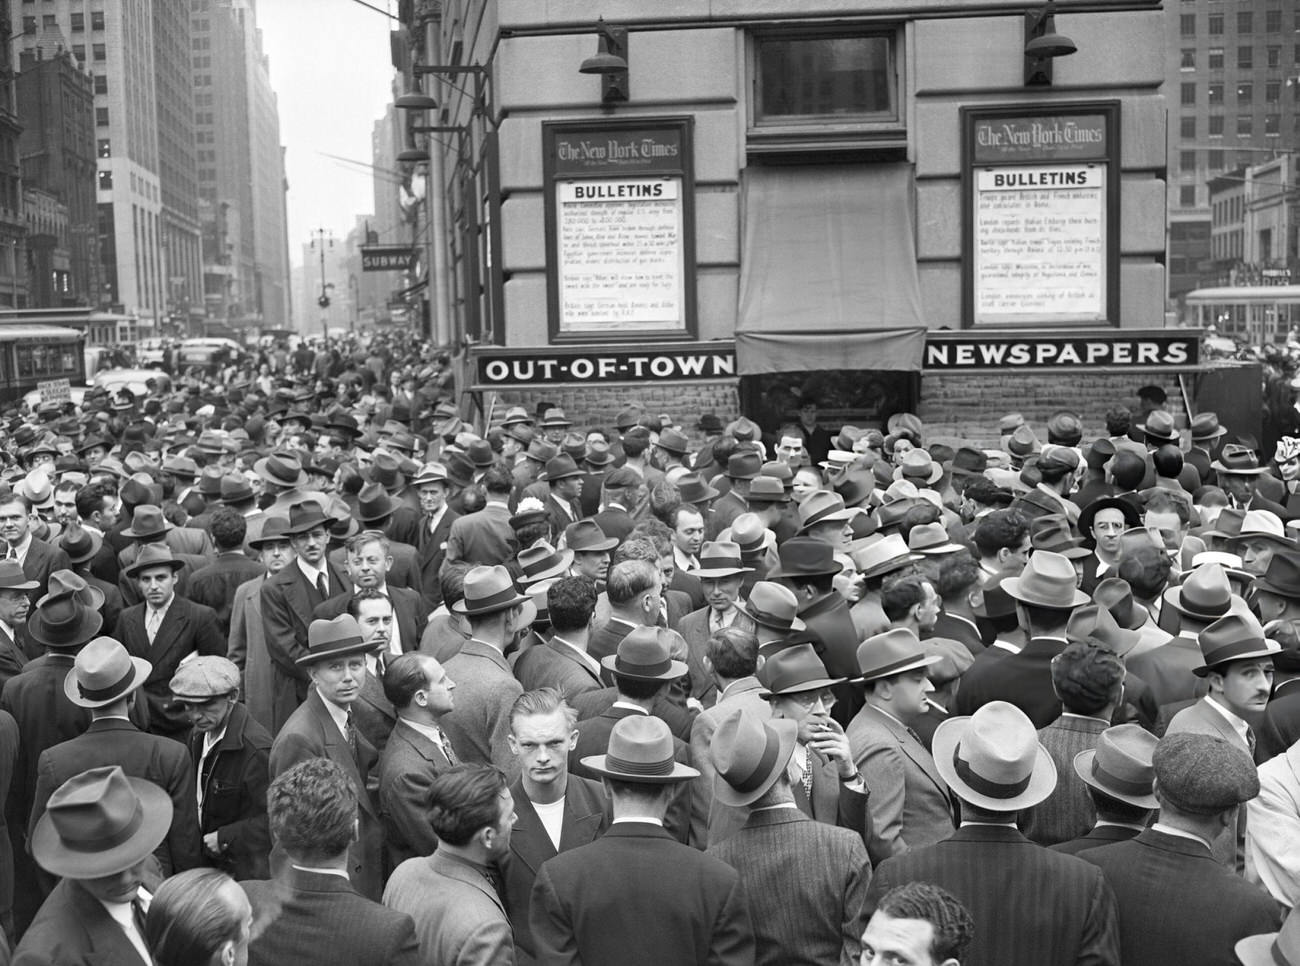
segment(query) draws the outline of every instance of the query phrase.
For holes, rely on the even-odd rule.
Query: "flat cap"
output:
[[[638,486],[643,482],[641,477],[636,471],[629,467],[623,465],[607,473],[604,478],[604,486],[611,488]]]
[[[227,658],[214,655],[204,655],[195,657],[181,665],[171,680],[169,686],[174,696],[179,700],[203,701],[209,698],[225,695],[238,690],[240,677],[238,667]]]
[[[1153,753],[1153,765],[1160,796],[1177,810],[1190,814],[1215,815],[1255,798],[1259,794],[1260,786],[1256,767],[1247,753],[1220,737],[1194,733],[1177,733],[1163,737]]]

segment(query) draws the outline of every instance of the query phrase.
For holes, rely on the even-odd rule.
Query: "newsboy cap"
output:
[[[1261,789],[1256,767],[1248,754],[1221,737],[1194,733],[1176,733],[1162,738],[1153,754],[1153,763],[1158,791],[1163,800],[1181,812],[1200,815],[1216,815],[1256,797]]]

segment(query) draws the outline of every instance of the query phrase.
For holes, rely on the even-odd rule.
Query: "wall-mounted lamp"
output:
[[[1041,10],[1026,13],[1024,25],[1024,85],[1029,86],[1051,86],[1053,73],[1053,60],[1058,57],[1067,56],[1077,51],[1077,46],[1070,38],[1056,32],[1054,20],[1054,0],[1049,0]]]
[[[438,106],[437,101],[432,97],[417,89],[398,96],[394,101],[394,107],[402,110],[423,111],[435,110]]]
[[[598,37],[598,53],[584,60],[578,69],[581,73],[602,75],[602,103],[609,104],[628,101],[629,97],[628,32],[626,27],[610,26],[600,17],[596,26]]]

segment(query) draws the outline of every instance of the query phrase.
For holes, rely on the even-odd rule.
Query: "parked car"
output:
[[[160,339],[147,339],[139,342],[136,347],[136,358],[139,366],[149,368],[161,368],[164,363],[164,341]]]

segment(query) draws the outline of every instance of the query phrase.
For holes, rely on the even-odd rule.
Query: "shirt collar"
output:
[[[601,668],[599,663],[590,654],[574,645],[558,635],[552,635],[551,640],[565,647],[578,657],[581,662],[599,676]]]
[[[632,703],[619,700],[615,700],[611,706],[613,708],[619,708],[632,710],[640,714],[649,715],[648,711],[641,707]]]
[[[1208,850],[1212,851],[1212,846],[1211,842],[1196,834],[1176,828],[1160,822],[1156,822],[1151,828],[1152,830],[1175,837],[1187,839],[1200,843]]]
[[[296,556],[295,561],[302,574],[307,577],[309,581],[315,584],[317,576],[326,573],[328,565],[328,561],[324,562],[321,567],[314,567],[308,563],[300,556]]]
[[[442,747],[443,735],[440,728],[436,725],[432,725],[422,722],[418,722],[408,718],[403,718],[402,720],[414,730],[428,739],[441,749]]]
[[[341,707],[328,700],[317,690],[317,694],[320,695],[321,701],[331,718],[335,723],[341,733],[346,737],[347,733],[347,727],[349,716],[349,710]]]
[[[1206,703],[1225,718],[1242,739],[1245,744],[1249,747],[1249,724],[1239,716],[1218,702],[1211,696],[1207,695],[1205,699]]]
[[[348,873],[342,869],[334,868],[310,867],[295,864],[291,864],[294,869],[303,872],[325,875],[329,875],[341,877],[345,880],[350,881]]]
[[[612,825],[628,823],[632,823],[651,824],[663,827],[664,825],[663,819],[652,816],[626,815],[612,819]]]

